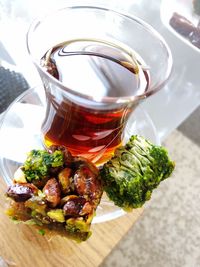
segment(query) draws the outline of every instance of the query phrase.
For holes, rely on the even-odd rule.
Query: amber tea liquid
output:
[[[149,76],[147,71],[143,70],[139,63],[137,67],[128,52],[116,45],[94,40],[75,40],[60,44],[47,51],[41,61],[43,68],[61,82],[67,87],[81,93],[92,96],[97,102],[93,102],[70,94],[66,97],[64,92],[56,92],[52,89],[46,88],[47,98],[47,106],[46,117],[42,126],[42,131],[44,138],[44,142],[47,147],[53,144],[65,145],[74,155],[81,155],[95,162],[100,163],[105,161],[112,156],[113,151],[120,145],[123,137],[123,131],[127,120],[133,107],[130,105],[107,103],[102,103],[97,100],[103,97],[116,97],[131,96],[141,94],[148,90],[149,82]]]

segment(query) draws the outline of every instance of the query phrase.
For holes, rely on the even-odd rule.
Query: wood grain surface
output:
[[[92,236],[85,242],[79,244],[73,241],[58,236],[54,237],[42,236],[33,227],[21,224],[15,224],[4,214],[5,206],[5,200],[4,193],[6,189],[5,185],[2,183],[2,179],[0,179],[1,183],[0,184],[0,259],[5,261],[9,266],[26,267],[55,267],[53,266],[66,267],[99,266],[106,257],[139,217],[142,213],[142,209],[138,209],[133,212],[114,220],[99,224],[92,225]]]

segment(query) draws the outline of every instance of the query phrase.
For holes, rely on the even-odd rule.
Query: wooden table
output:
[[[72,267],[93,266],[99,266],[106,257],[139,217],[142,213],[142,209],[138,209],[120,218],[104,223],[92,225],[92,236],[85,242],[79,244],[71,240],[69,240],[59,237],[54,237],[50,239],[46,236],[40,236],[33,227],[20,224],[15,225],[4,213],[5,207],[5,200],[4,193],[6,188],[1,179],[0,186],[0,257],[7,262],[8,266],[27,267],[51,267],[58,266],[63,267],[68,266]]]

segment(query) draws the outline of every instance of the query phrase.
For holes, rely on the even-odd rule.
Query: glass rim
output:
[[[145,98],[152,95],[158,91],[166,84],[170,77],[171,71],[172,73],[173,60],[171,51],[163,36],[148,23],[134,15],[131,15],[127,13],[117,11],[113,9],[98,6],[86,5],[75,5],[71,6],[66,6],[55,10],[41,17],[35,19],[30,25],[26,35],[26,44],[28,53],[31,58],[33,63],[43,74],[46,78],[58,86],[65,91],[69,93],[83,98],[92,101],[96,102],[109,103],[123,103],[136,102]],[[139,95],[135,95],[118,97],[111,97],[105,96],[95,100],[95,96],[93,96],[81,93],[69,88],[61,82],[52,76],[51,74],[44,70],[33,55],[30,48],[30,36],[39,25],[48,17],[54,14],[61,12],[65,10],[72,10],[74,9],[87,9],[98,10],[106,12],[110,12],[117,16],[122,17],[135,22],[139,24],[154,36],[159,42],[164,49],[166,54],[167,61],[166,62],[167,68],[165,72],[165,77],[161,81],[157,83],[151,88],[143,93]]]

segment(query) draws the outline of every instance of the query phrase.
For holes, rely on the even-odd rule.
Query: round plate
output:
[[[1,150],[0,165],[0,169],[2,173],[2,176],[7,185],[12,184],[12,180],[15,170],[25,161],[27,153],[32,149],[42,149],[44,148],[41,140],[40,129],[43,119],[45,111],[45,100],[44,91],[42,87],[31,88],[21,95],[9,106],[2,119],[0,127],[0,146]],[[154,126],[148,114],[142,109],[139,106],[132,114],[127,124],[125,131],[125,136],[124,143],[129,139],[131,135],[138,134],[143,136],[150,140],[155,144],[159,144],[159,140]],[[98,206],[97,213],[92,223],[97,223],[104,222],[121,216],[126,213],[121,209],[117,207],[107,199],[106,195],[104,193],[100,205]]]
[[[178,38],[190,47],[195,50],[199,52],[200,52],[200,49],[195,46],[186,38],[181,35],[173,29],[169,23],[170,20],[174,12],[176,12],[181,15],[188,19],[190,21],[191,21],[196,27],[200,19],[200,16],[194,13],[193,5],[192,0],[162,0],[160,9],[160,13],[161,19],[163,23],[167,28],[167,29],[171,32]]]

